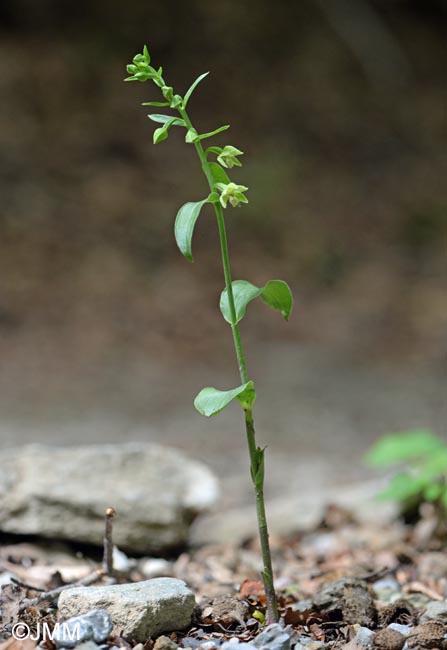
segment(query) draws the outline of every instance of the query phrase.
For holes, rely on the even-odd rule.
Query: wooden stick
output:
[[[113,545],[112,536],[113,526],[112,521],[116,513],[115,509],[112,506],[106,509],[105,518],[104,548],[102,570],[105,575],[109,576],[113,575],[114,570],[113,567]]]

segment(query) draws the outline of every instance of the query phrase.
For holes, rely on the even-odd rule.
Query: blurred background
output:
[[[424,426],[446,435],[447,269],[446,43],[447,3],[443,0],[400,0],[204,1],[38,0],[12,0],[1,4],[0,117],[0,439],[3,446],[32,441],[67,443],[144,439],[175,445],[208,462],[223,477],[226,504],[251,499],[246,472],[245,442],[236,407],[208,422],[194,411],[191,400],[204,384],[227,389],[239,383],[230,333],[217,307],[223,282],[215,223],[211,210],[203,212],[194,236],[195,265],[188,264],[177,251],[172,233],[175,214],[181,203],[202,198],[206,189],[195,154],[176,132],[157,148],[152,145],[153,126],[140,102],[159,99],[154,85],[123,83],[126,63],[147,43],[155,66],[163,65],[166,80],[181,94],[202,71],[212,71],[190,101],[190,114],[202,133],[230,121],[232,129],[215,140],[217,145],[232,144],[245,151],[244,165],[232,178],[249,186],[249,206],[227,212],[234,277],[262,284],[273,277],[287,280],[297,301],[289,324],[259,302],[251,305],[242,326],[250,372],[258,387],[257,423],[260,443],[269,444],[269,495],[278,496],[289,490],[309,490],[365,475],[362,454],[383,432]]]

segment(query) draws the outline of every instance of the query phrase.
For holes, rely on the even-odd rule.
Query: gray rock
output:
[[[397,623],[390,623],[387,627],[387,629],[391,629],[396,631],[403,635],[404,636],[409,636],[411,632],[412,629],[410,625],[406,625]]]
[[[185,543],[188,538],[190,525],[197,515],[207,509],[215,502],[218,492],[216,478],[204,465],[188,458],[178,451],[151,444],[127,443],[126,444],[62,447],[32,445],[0,452],[0,511],[1,531],[10,533],[41,536],[102,545],[104,511],[109,506],[113,506],[119,514],[114,523],[114,541],[120,548],[141,553],[159,552]]]
[[[325,650],[328,646],[324,642],[311,639],[310,637],[300,636],[296,645],[294,646],[295,650]]]
[[[237,638],[233,638],[225,642],[220,646],[220,650],[253,650],[253,643],[241,642]]]
[[[275,623],[268,626],[254,639],[253,644],[256,647],[265,650],[290,650],[296,643],[298,639],[297,633],[289,626],[284,627],[280,624]]]
[[[441,621],[447,624],[447,599],[442,601],[432,601],[427,604],[424,611],[421,616],[419,622],[422,623],[433,620]]]
[[[128,584],[97,587],[80,587],[63,590],[59,598],[59,612],[64,617],[76,616],[94,609],[103,609],[109,613],[115,631],[120,632],[124,637],[139,642],[145,642],[148,638],[162,633],[183,629],[191,623],[195,602],[194,594],[188,589],[183,581],[170,578],[158,578],[156,579]]]
[[[366,627],[360,626],[357,631],[356,637],[356,641],[358,645],[363,648],[367,648],[372,647],[373,641],[375,634],[373,631]]]
[[[59,648],[72,648],[81,644],[85,641],[93,641],[97,643],[102,643],[106,641],[112,630],[112,625],[109,614],[105,611],[100,609],[96,609],[79,616],[73,617],[59,623],[54,632],[52,638],[54,644]]]

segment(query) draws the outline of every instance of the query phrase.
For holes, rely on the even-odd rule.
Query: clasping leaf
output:
[[[192,239],[195,225],[202,208],[210,200],[208,198],[198,202],[188,202],[181,207],[177,214],[175,222],[174,231],[176,242],[181,252],[189,261],[193,262],[192,251]]]
[[[199,413],[207,417],[214,416],[224,409],[231,401],[239,396],[249,389],[253,390],[254,385],[252,381],[248,381],[248,382],[228,391],[223,391],[210,387],[203,388],[194,400],[194,405]]]
[[[236,325],[244,317],[248,303],[260,296],[270,306],[274,309],[280,311],[285,319],[289,320],[293,305],[293,299],[291,291],[287,283],[281,280],[272,280],[268,282],[260,288],[246,281],[240,280],[232,281],[232,288],[235,307]],[[220,308],[223,316],[228,323],[233,324],[227,291],[226,289],[221,293]]]

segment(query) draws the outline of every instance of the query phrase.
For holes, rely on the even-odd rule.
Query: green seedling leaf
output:
[[[188,102],[191,96],[195,89],[198,85],[209,73],[210,72],[205,72],[196,79],[192,84],[186,93],[184,97],[183,104],[186,109],[186,107]]]
[[[214,131],[199,135],[198,140],[203,140],[214,136],[230,128],[230,125],[225,125],[221,127],[220,127]]]
[[[261,626],[265,626],[266,622],[265,615],[259,610],[255,610],[251,616],[260,622]]]
[[[224,409],[229,403],[249,387],[253,388],[253,382],[251,381],[231,390],[223,391],[211,387],[207,387],[201,390],[194,401],[194,405],[199,413],[207,417],[214,416]]]
[[[231,182],[228,176],[223,168],[217,163],[211,162],[209,165],[212,176],[215,183],[219,183],[228,184]]]
[[[424,482],[419,478],[406,473],[401,473],[394,476],[387,487],[378,495],[378,499],[383,500],[390,500],[404,502],[417,497],[424,488]]]
[[[172,124],[178,126],[186,126],[182,119],[167,115],[157,114],[148,114],[148,118],[157,123],[165,124],[171,121]]]
[[[369,465],[375,467],[388,467],[396,464],[414,459],[426,458],[441,450],[444,446],[441,440],[434,435],[431,431],[425,430],[415,430],[412,431],[386,435],[375,444],[366,456],[366,460]]]
[[[232,284],[236,315],[236,324],[244,317],[248,303],[260,296],[263,298],[264,302],[273,308],[280,311],[286,320],[289,319],[293,304],[293,299],[290,289],[286,283],[280,280],[272,280],[268,282],[264,286],[260,288],[246,281],[240,280],[235,280]],[[232,324],[232,318],[227,291],[226,289],[221,293],[220,306],[222,314],[227,322]]]
[[[280,311],[285,320],[289,320],[293,306],[293,298],[291,290],[287,283],[281,280],[270,280],[264,287],[261,295],[264,302],[274,309]]]
[[[189,261],[193,262],[192,249],[192,240],[195,224],[203,206],[209,201],[209,196],[208,198],[198,202],[189,202],[183,205],[178,212],[176,217],[174,229],[175,239],[178,246],[181,252]]]

